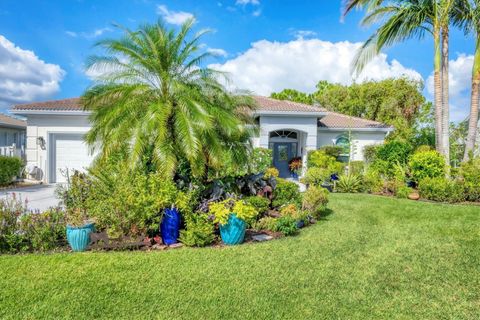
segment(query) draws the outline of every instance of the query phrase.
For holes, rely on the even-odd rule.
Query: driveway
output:
[[[43,211],[51,207],[55,207],[59,205],[59,200],[55,197],[54,193],[55,189],[55,185],[40,185],[36,186],[12,189],[0,191],[0,198],[5,198],[9,196],[13,193],[15,193],[16,197],[23,201],[27,200],[27,205],[28,209],[33,210],[38,210]]]

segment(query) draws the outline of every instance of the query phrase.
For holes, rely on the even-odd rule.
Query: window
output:
[[[336,138],[335,144],[336,146],[340,146],[342,149],[342,153],[339,157],[339,160],[342,162],[347,162],[349,161],[350,151],[350,142],[348,136],[344,135],[342,135]]]
[[[293,131],[283,130],[277,130],[279,131],[274,131],[270,133],[270,138],[276,138],[274,137],[283,138],[297,139],[297,133]]]

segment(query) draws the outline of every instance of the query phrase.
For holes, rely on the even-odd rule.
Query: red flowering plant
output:
[[[298,174],[301,172],[302,166],[302,161],[301,157],[294,157],[296,158],[292,158],[289,162],[289,168],[291,172]]]

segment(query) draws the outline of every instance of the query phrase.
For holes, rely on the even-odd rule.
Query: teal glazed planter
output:
[[[68,242],[73,251],[78,252],[85,251],[90,243],[90,233],[94,232],[95,228],[93,223],[88,223],[81,227],[76,227],[68,225],[67,226],[66,234]]]
[[[220,234],[223,242],[227,245],[232,245],[241,244],[244,240],[245,233],[246,229],[246,222],[239,218],[233,213],[231,213],[228,219],[227,224],[224,225],[220,225]]]

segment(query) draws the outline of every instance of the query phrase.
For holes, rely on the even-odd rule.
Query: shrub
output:
[[[238,177],[252,174],[256,174],[265,172],[272,164],[272,150],[264,148],[254,148],[251,152],[249,160],[247,164],[240,163],[230,154],[225,154],[220,167],[216,169],[210,169],[208,173],[209,174],[208,178],[211,180],[218,179],[226,177]]]
[[[0,186],[6,185],[10,184],[15,177],[19,175],[21,170],[23,166],[23,163],[21,159],[17,157],[12,157],[0,156]]]
[[[411,192],[412,194],[413,189],[404,185],[401,186],[399,186],[396,190],[396,194],[394,195],[398,198],[407,199],[410,194]]]
[[[162,218],[162,210],[173,205],[179,209],[182,214],[190,213],[189,194],[179,191],[171,180],[160,173],[147,173],[137,170],[130,170],[128,163],[110,163],[91,168],[91,184],[87,204],[87,209],[89,216],[94,218],[99,229],[105,229],[111,237],[146,235],[153,235],[157,233],[159,224]]]
[[[26,236],[20,232],[20,226],[19,224],[21,216],[27,213],[25,205],[14,196],[12,197],[8,197],[4,199],[0,199],[0,252],[8,252],[12,253],[26,251],[28,250],[28,244],[26,241]]]
[[[478,157],[461,164],[459,171],[460,177],[464,180],[467,199],[469,201],[480,201],[480,157]]]
[[[380,146],[377,150],[372,166],[382,174],[386,175],[390,177],[394,175],[395,171],[395,166],[399,164],[399,165],[403,166],[407,165],[408,159],[412,151],[412,147],[409,143],[392,140]]]
[[[307,169],[306,174],[305,172],[304,182],[310,185],[316,186],[320,186],[324,183],[329,182],[331,178],[331,174],[328,169],[324,169],[317,167],[312,167]]]
[[[251,168],[249,173],[255,174],[259,173],[264,172],[272,165],[272,150],[265,148],[254,148],[252,154],[252,159],[248,162],[251,164]]]
[[[364,173],[365,165],[363,161],[351,161],[348,165],[348,172],[349,174],[358,175],[363,175]]]
[[[286,215],[281,217],[276,220],[276,223],[273,231],[280,232],[286,236],[293,235],[297,232],[298,228],[297,227],[297,220],[294,218],[290,216]]]
[[[384,191],[384,181],[381,176],[379,172],[373,168],[368,168],[363,177],[363,187],[366,192],[373,193],[380,193]]]
[[[180,234],[179,240],[186,245],[189,246],[203,247],[211,244],[215,239],[214,226],[205,214],[190,215],[186,220],[186,229],[181,231]]]
[[[360,177],[361,176],[353,175],[348,174],[350,175],[343,175],[339,177],[339,179],[336,184],[336,189],[334,189],[338,192],[347,193],[356,193],[361,192],[362,188],[362,181]]]
[[[442,177],[437,177],[433,178],[427,177],[420,181],[419,186],[419,190],[420,196],[426,199],[435,201],[444,202],[448,202],[452,203],[464,201],[465,199],[465,191],[463,185],[457,181],[453,181]]]
[[[431,151],[434,149],[431,146],[427,145],[421,145],[417,147],[414,152],[416,153],[423,152]]]
[[[53,209],[53,208],[41,213],[31,213],[22,216],[20,224],[21,224],[21,230],[29,244],[30,250],[43,252],[53,250],[66,244],[66,235],[65,231],[66,221],[65,212],[59,208]]]
[[[325,210],[329,200],[328,201],[329,192],[325,188],[310,186],[305,192],[303,196],[302,209],[307,211],[314,215],[319,216],[321,212]]]
[[[336,159],[343,153],[343,149],[341,146],[327,145],[322,147],[318,149],[326,154]]]
[[[367,163],[371,163],[375,161],[377,157],[377,155],[378,149],[382,147],[382,145],[377,145],[373,144],[375,145],[369,145],[365,146],[363,150],[365,162]]]
[[[266,214],[269,209],[270,204],[270,200],[267,198],[259,196],[252,196],[244,199],[246,203],[252,206],[257,210],[260,215],[262,215]]]
[[[339,162],[333,157],[329,155],[322,150],[315,150],[309,152],[307,158],[307,165],[309,168],[314,167],[322,168],[326,169],[331,168],[331,169],[335,168],[339,168],[337,173],[341,171],[342,168],[343,170],[343,164]]]
[[[209,213],[214,215],[214,222],[222,225],[226,224],[231,213],[235,213],[238,218],[243,220],[248,223],[252,221],[258,215],[258,211],[252,206],[248,204],[242,200],[237,200],[231,198],[218,202],[210,203],[209,208]]]
[[[67,222],[72,225],[77,226],[82,226],[88,218],[87,209],[87,203],[91,186],[91,182],[87,175],[87,174],[75,170],[72,175],[67,175],[67,185],[58,184],[55,192],[58,198],[60,198],[67,211]]]
[[[298,185],[296,183],[282,179],[278,179],[276,187],[273,193],[273,197],[272,206],[278,208],[284,205],[291,204],[291,203],[299,205],[301,204],[301,196]]]
[[[416,182],[420,181],[425,178],[430,178],[441,177],[445,175],[446,166],[444,157],[435,151],[426,151],[424,152],[418,152],[413,154],[409,162],[409,166],[412,180]]]
[[[255,230],[259,230],[257,231],[264,230],[275,231],[275,229],[277,222],[278,219],[274,218],[275,217],[266,216],[253,223],[252,228]]]
[[[268,167],[270,168],[267,168],[264,174],[264,179],[268,179],[273,177],[274,178],[278,178],[279,174],[279,172],[277,168],[273,167]]]

